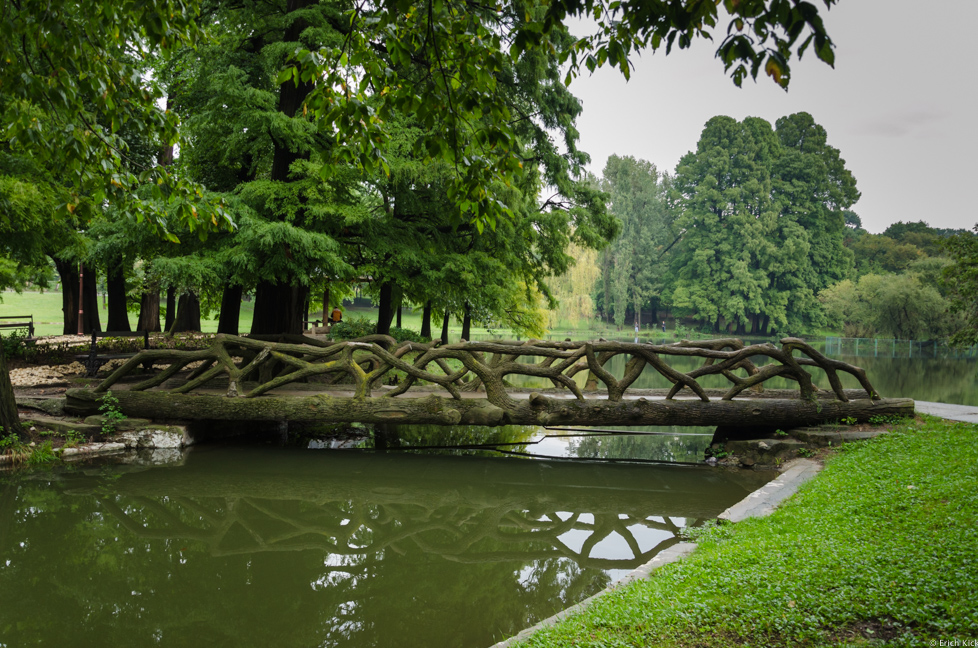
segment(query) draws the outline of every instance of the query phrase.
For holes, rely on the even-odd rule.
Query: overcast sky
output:
[[[978,21],[978,0],[842,0],[828,12],[819,1],[828,32],[837,45],[834,70],[810,53],[792,65],[792,80],[787,94],[766,76],[737,89],[714,57],[715,44],[702,40],[691,49],[636,58],[631,80],[627,83],[616,69],[601,69],[591,77],[581,75],[570,88],[583,101],[584,112],[578,121],[581,148],[592,155],[591,171],[599,175],[610,154],[629,155],[654,162],[660,169],[673,172],[681,156],[694,149],[705,122],[715,115],[762,117],[773,124],[781,116],[806,110],[827,130],[829,143],[839,149],[863,196],[854,207],[867,230],[878,233],[895,221],[925,221],[936,227],[972,228],[978,221],[978,129],[975,111],[978,98],[978,47],[973,30]]]

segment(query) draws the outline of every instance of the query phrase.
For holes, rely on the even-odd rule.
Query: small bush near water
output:
[[[343,340],[356,338],[374,334],[376,333],[376,324],[364,317],[352,317],[333,324],[330,329],[330,338],[337,340]]]
[[[665,646],[912,646],[967,645],[978,637],[978,466],[977,426],[929,418],[897,424],[892,432],[871,441],[844,445],[822,473],[769,517],[718,527],[704,533],[694,554],[643,579],[600,598],[579,615],[534,635],[520,646],[532,647]]]

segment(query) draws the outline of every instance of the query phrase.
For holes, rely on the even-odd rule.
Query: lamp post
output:
[[[83,315],[84,311],[83,306],[83,263],[79,261],[79,298],[78,309],[77,332],[78,335],[84,335],[83,322]]]

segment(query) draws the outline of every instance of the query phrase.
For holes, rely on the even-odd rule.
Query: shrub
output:
[[[330,330],[330,338],[337,340],[346,340],[371,335],[376,333],[376,327],[375,323],[364,317],[351,317],[350,319],[341,321],[333,324]]]
[[[10,332],[2,335],[3,353],[8,358],[24,357],[27,354],[28,348],[26,341],[28,337],[28,329],[14,329]]]

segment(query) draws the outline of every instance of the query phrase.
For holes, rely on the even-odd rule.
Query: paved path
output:
[[[927,414],[936,416],[947,419],[972,423],[978,423],[978,407],[930,402],[916,400],[915,405],[916,411]]]

